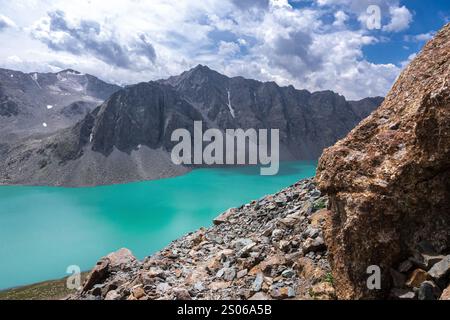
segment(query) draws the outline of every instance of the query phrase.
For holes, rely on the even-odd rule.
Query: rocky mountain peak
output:
[[[334,274],[336,278],[338,297],[343,298],[362,298],[386,296],[395,283],[389,274],[390,268],[395,268],[412,254],[423,241],[428,241],[435,254],[448,253],[450,245],[450,24],[448,24],[424,47],[422,51],[403,72],[381,106],[352,131],[346,138],[324,152],[319,163],[317,178],[321,191],[329,195],[332,214],[326,234]],[[367,268],[374,265],[381,267],[382,273],[382,290],[371,290],[366,286]]]
[[[128,152],[141,146],[147,146],[153,149],[164,147],[168,150],[171,145],[170,136],[174,129],[188,127],[193,127],[193,121],[202,119],[200,114],[174,91],[172,87],[156,82],[148,82],[130,86],[114,94],[100,107],[96,117],[95,125],[92,130],[92,135],[90,139],[92,143],[92,149],[108,155],[115,147],[121,151]]]

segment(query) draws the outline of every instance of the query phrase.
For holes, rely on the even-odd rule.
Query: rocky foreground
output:
[[[137,261],[127,249],[123,249],[100,260],[81,291],[69,298],[73,299],[105,299],[110,300],[127,299],[131,300],[166,299],[334,299],[333,281],[327,258],[327,252],[322,233],[322,227],[328,211],[324,209],[327,204],[327,198],[321,196],[312,180],[305,180],[280,192],[236,209],[231,209],[214,220],[214,226],[208,229],[201,229],[180,239],[175,241],[163,250],[141,261]]]
[[[332,212],[325,209],[329,200],[317,190],[313,180],[304,180],[289,188],[236,209],[230,209],[215,219],[213,228],[199,230],[175,241],[166,248],[142,261],[138,261],[128,249],[122,249],[103,258],[98,262],[80,291],[68,299],[143,300],[224,300],[315,299],[336,299],[335,281],[330,268],[327,248],[322,232],[328,228]],[[450,299],[450,256],[435,250],[429,242],[423,240],[407,259],[387,270],[389,274],[387,281],[393,283],[387,299],[424,300]]]
[[[447,253],[450,246],[450,24],[447,24],[424,48],[421,52],[402,73],[381,106],[360,124],[345,138],[324,152],[318,166],[317,178],[319,189],[329,196],[332,215],[329,231],[327,235],[333,273],[336,277],[336,290],[338,297],[345,299],[384,298],[392,286],[389,276],[389,270],[409,257],[426,240],[432,245],[431,253]],[[372,265],[380,265],[383,275],[382,290],[368,290],[366,283],[366,268]],[[445,268],[444,277],[448,276],[448,261]]]

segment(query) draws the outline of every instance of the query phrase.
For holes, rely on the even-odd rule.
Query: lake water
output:
[[[8,288],[66,276],[66,268],[71,265],[78,265],[83,270],[90,270],[99,258],[122,247],[128,248],[140,259],[161,249],[177,238],[202,226],[207,227],[212,224],[212,219],[231,207],[236,207],[291,185],[301,179],[314,176],[317,162],[282,162],[278,176],[259,176],[259,168],[253,167],[226,169],[199,169],[181,177],[120,185],[85,188],[31,187],[0,186],[0,289]]]

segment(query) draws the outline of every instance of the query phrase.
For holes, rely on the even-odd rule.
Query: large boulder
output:
[[[320,160],[317,176],[320,191],[329,195],[332,214],[325,234],[336,285],[337,295],[342,299],[385,298],[391,286],[389,270],[411,254],[421,241],[425,240],[431,243],[436,251],[441,252],[448,250],[450,242],[450,24],[447,24],[424,48],[421,52],[402,73],[381,107],[364,120],[344,139],[325,151]],[[381,290],[370,290],[367,285],[368,267],[377,264],[381,269]]]

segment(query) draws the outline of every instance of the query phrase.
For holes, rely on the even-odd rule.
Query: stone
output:
[[[291,214],[282,219],[280,219],[278,223],[279,223],[280,226],[283,226],[287,228],[294,228],[298,222],[300,217],[299,218],[299,214]]]
[[[120,294],[115,290],[112,290],[108,292],[105,297],[105,300],[120,300],[121,298]]]
[[[188,290],[183,288],[175,288],[173,291],[174,295],[176,300],[186,301],[188,300],[192,300],[192,299],[191,295],[190,295]]]
[[[244,277],[248,274],[248,269],[243,269],[245,270],[240,270],[237,274],[237,279],[240,279]]]
[[[220,215],[213,220],[214,225],[220,225],[225,223],[228,222],[228,221],[233,214],[235,214],[236,210],[237,209],[231,208],[233,209],[230,209]]]
[[[214,282],[209,285],[209,289],[215,291],[228,288],[230,287],[230,283],[228,282],[220,281],[222,282]]]
[[[170,290],[171,288],[170,284],[166,283],[167,282],[162,282],[157,285],[156,290],[159,294],[164,294]]]
[[[145,296],[145,292],[143,288],[141,286],[137,286],[135,287],[131,290],[132,294],[135,298],[139,300],[140,299]]]
[[[338,299],[358,299],[385,298],[390,292],[389,270],[399,261],[410,254],[424,238],[439,252],[450,247],[450,213],[450,125],[450,72],[450,24],[446,24],[425,46],[398,78],[381,106],[355,128],[343,139],[324,151],[318,165],[316,179],[320,191],[329,197],[329,207],[333,214],[327,219],[324,231],[329,253],[330,264],[333,271]],[[371,290],[366,286],[367,266],[378,265],[382,271],[381,290]],[[390,128],[396,123],[396,131]]]
[[[260,267],[261,271],[265,273],[265,274],[269,273],[272,269],[281,265],[284,265],[286,262],[284,255],[282,255],[278,254],[278,255],[271,256],[266,259],[262,262],[260,263]]]
[[[434,279],[437,281],[441,282],[450,272],[450,254],[443,259],[439,262],[434,265],[429,271],[429,275]]]
[[[164,270],[158,267],[151,267],[147,273],[146,275],[150,278],[154,278],[157,277],[164,279],[165,277]]]
[[[131,265],[137,261],[136,259],[130,250],[125,248],[123,248],[111,254],[110,254],[105,258],[109,260],[109,266],[111,270],[127,270],[129,269]]]
[[[393,286],[396,288],[403,288],[406,282],[406,276],[399,272],[391,268],[390,273],[391,273],[391,277],[393,282]]]
[[[196,282],[194,285],[194,289],[199,292],[201,292],[205,290],[205,288],[202,282]]]
[[[295,289],[291,287],[284,287],[272,286],[270,290],[270,294],[272,298],[277,299],[284,299],[291,298],[295,297]]]
[[[315,252],[322,251],[326,249],[325,243],[322,237],[318,237],[314,239],[310,238],[309,238],[305,240],[302,247],[304,255],[310,252]]]
[[[325,221],[327,217],[327,216],[331,215],[331,211],[330,211],[326,209],[321,209],[323,210],[320,210],[311,215],[310,220],[311,221],[310,223],[311,227],[316,228],[320,228]]]
[[[258,273],[252,285],[251,290],[254,292],[259,292],[262,288],[262,287],[264,280],[264,275],[262,273]]]
[[[441,297],[440,295],[440,300],[450,300],[450,284],[442,293]]]
[[[237,251],[239,251],[249,246],[250,246],[251,249],[254,245],[256,245],[252,239],[246,238],[242,238],[235,240],[233,243],[234,249]]]
[[[439,290],[437,287],[433,282],[429,281],[424,281],[420,286],[418,292],[418,299],[421,300],[436,300],[439,295]]]
[[[96,265],[91,272],[86,281],[83,287],[83,292],[86,292],[91,289],[97,284],[101,282],[108,276],[109,270],[110,260],[105,258],[103,258],[98,261]]]
[[[305,238],[313,238],[313,239],[319,236],[319,229],[308,226],[308,227],[303,234]]]
[[[291,243],[289,241],[285,240],[281,240],[279,243],[279,249],[285,252],[288,252],[289,251],[291,247]]]
[[[286,278],[291,278],[295,276],[296,274],[294,270],[290,269],[287,269],[282,272],[282,276]]]
[[[415,292],[407,289],[403,289],[395,288],[391,290],[391,298],[397,300],[414,300],[416,296]]]
[[[310,201],[306,201],[302,207],[300,211],[300,215],[305,216],[310,216],[313,210],[313,203]]]
[[[399,265],[398,270],[399,272],[404,273],[408,272],[412,269],[413,265],[413,263],[409,260],[405,260]]]
[[[270,300],[270,297],[266,294],[262,292],[258,292],[253,295],[253,296],[248,299],[250,300],[254,300],[259,301]]]
[[[309,291],[311,298],[319,300],[330,300],[335,299],[335,291],[334,286],[327,282],[321,282],[311,287]]]
[[[227,268],[225,269],[224,270],[223,279],[227,281],[231,281],[235,279],[236,275],[236,271],[235,268]]]
[[[437,254],[431,253],[419,253],[421,254],[416,254],[415,256],[410,258],[409,260],[414,264],[425,270],[429,270],[431,268],[437,263],[441,261],[441,260],[445,258],[445,256]]]
[[[421,269],[418,269],[414,270],[408,279],[405,285],[411,288],[418,288],[422,283],[428,279],[429,279],[429,274],[425,271]]]
[[[248,257],[248,256],[250,252],[257,244],[253,242],[245,246],[238,252],[237,256],[243,258]]]
[[[273,229],[272,235],[272,239],[273,241],[277,241],[281,240],[284,234],[284,231],[280,229],[275,229],[274,231]]]

